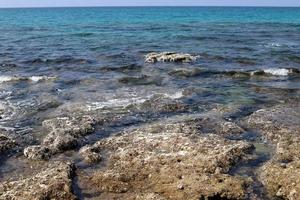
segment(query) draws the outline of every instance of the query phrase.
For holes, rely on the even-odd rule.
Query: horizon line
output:
[[[219,6],[213,5],[171,5],[145,5],[141,6],[127,5],[112,5],[92,6],[86,5],[88,6],[34,6],[6,7],[0,7],[0,9],[10,9],[35,8],[123,8],[146,7],[225,7],[248,8],[246,7],[251,8],[300,8],[300,4],[299,6],[275,6],[267,5],[263,6],[247,5],[241,5],[243,6],[235,5],[223,5]]]

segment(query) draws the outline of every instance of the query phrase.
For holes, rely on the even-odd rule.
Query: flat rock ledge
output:
[[[299,135],[300,127],[300,102],[289,102],[291,103],[286,103],[275,106],[271,108],[262,109],[255,112],[251,115],[245,119],[245,123],[248,128],[252,129],[256,129],[262,132],[263,135],[268,139],[275,142],[290,136],[292,135],[296,136]]]
[[[0,183],[0,200],[43,200],[47,199],[64,200],[75,200],[76,198],[72,190],[72,179],[74,172],[74,165],[71,163],[59,162],[55,162],[50,164],[44,169],[39,173],[30,177],[26,178],[21,178],[20,180]]]
[[[214,134],[208,134],[202,135],[197,133],[198,128],[192,124],[182,124],[178,123],[174,125],[167,124],[166,126],[158,125],[148,126],[125,132],[121,135],[112,137],[99,141],[91,146],[83,147],[84,157],[88,151],[93,153],[88,159],[93,158],[103,150],[109,152],[108,165],[105,169],[97,171],[91,178],[92,184],[97,186],[101,192],[101,198],[106,199],[172,199],[176,200],[183,199],[246,199],[248,187],[252,180],[236,176],[232,176],[228,174],[231,168],[243,160],[247,160],[254,147],[249,143],[242,141],[234,141],[228,140]]]
[[[150,53],[145,56],[145,62],[149,63],[164,62],[175,62],[188,63],[193,62],[197,60],[198,56],[193,56],[189,54],[183,54],[172,52],[163,52],[161,53]]]
[[[45,137],[41,145],[30,146],[24,149],[24,155],[30,159],[37,160],[49,159],[53,155],[59,153],[76,148],[83,137],[93,132],[94,131],[95,121],[92,117],[88,116],[85,116],[77,118],[75,117],[69,118],[71,117],[56,118],[44,121],[42,126],[49,130],[49,134]]]
[[[259,177],[261,181],[266,188],[270,198],[271,199],[277,198],[287,200],[300,200],[300,104],[297,102],[291,102],[260,110],[254,113],[245,120],[248,127],[257,129],[268,139],[276,145],[276,149],[273,158],[262,166],[259,170]]]

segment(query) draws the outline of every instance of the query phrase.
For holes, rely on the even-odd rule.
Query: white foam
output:
[[[184,96],[182,92],[182,91],[178,92],[177,92],[173,94],[162,94],[165,96],[172,99],[179,99],[183,97]]]
[[[0,76],[0,83],[8,82],[16,80],[18,80],[18,78],[17,77],[9,76]]]
[[[44,76],[31,76],[33,77],[29,77],[28,79],[34,82],[38,82],[42,80],[46,80],[48,78]]]
[[[292,43],[290,44],[286,42],[284,43],[272,42],[268,42],[270,43],[266,43],[259,45],[267,48],[279,48],[285,46],[289,46],[294,45]]]
[[[265,46],[270,47],[279,47],[284,46],[282,44],[278,43],[270,43]]]
[[[9,120],[15,117],[16,111],[16,107],[9,101],[0,101],[0,115],[1,117],[0,122],[4,122]]]
[[[0,83],[15,81],[28,81],[37,82],[45,80],[54,79],[54,77],[40,76],[23,77],[21,75],[20,77],[16,76],[0,76]]]
[[[264,70],[265,73],[270,74],[276,76],[288,76],[290,72],[288,69],[268,69]]]
[[[154,94],[152,95],[151,95],[143,97],[137,97],[118,99],[111,99],[106,101],[100,102],[91,102],[86,106],[88,111],[94,111],[99,109],[108,108],[112,108],[125,107],[134,104],[141,104],[155,96]],[[174,99],[178,99],[183,97],[184,96],[182,92],[182,91],[172,94],[160,93],[157,94],[160,95],[164,96],[167,98]]]
[[[87,105],[88,112],[89,111],[91,111],[101,109],[108,107],[108,108],[117,107],[125,107],[131,104],[142,103],[143,103],[148,99],[138,98],[131,98],[127,99],[113,99],[103,102],[92,102]]]

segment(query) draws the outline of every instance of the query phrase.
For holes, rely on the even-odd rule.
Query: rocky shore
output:
[[[133,199],[144,199],[155,197],[155,199],[208,199],[212,198],[243,199],[247,196],[247,187],[252,181],[242,177],[232,176],[227,173],[238,163],[251,158],[250,154],[254,147],[249,143],[241,141],[230,141],[218,136],[210,134],[200,135],[197,119],[189,121],[171,122],[166,122],[158,123],[124,133],[119,136],[112,137],[98,142],[91,146],[83,147],[82,156],[89,162],[99,161],[97,155],[101,155],[102,151],[109,151],[109,164],[105,170],[98,170],[91,176],[91,180],[94,184],[103,194],[103,198],[112,199],[112,198]]]
[[[254,113],[245,120],[249,127],[257,129],[261,131],[263,135],[276,145],[276,150],[272,159],[264,164],[259,171],[259,176],[261,181],[268,190],[270,198],[275,198],[275,197],[283,199],[294,200],[300,199],[300,106],[299,102],[289,102],[291,103],[275,106],[275,107],[259,110]]]
[[[74,165],[70,163],[58,162],[52,162],[54,163],[49,163],[47,167],[43,169],[39,172],[30,177],[25,178],[21,178],[16,181],[8,181],[0,183],[0,199],[13,200],[17,199],[20,200],[25,200],[30,199],[34,200],[51,199],[68,199],[73,200],[77,199],[72,190],[72,179],[74,176]]]
[[[183,114],[170,118],[166,118],[136,127],[132,127],[91,144],[83,145],[86,136],[95,134],[97,124],[117,119],[109,117],[105,120],[96,114],[88,116],[83,112],[81,116],[73,117],[61,117],[45,120],[42,129],[48,132],[40,144],[26,147],[24,151],[25,159],[34,165],[40,165],[39,170],[34,170],[31,176],[5,181],[0,183],[0,199],[79,199],[75,177],[90,190],[97,191],[97,199],[172,199],[176,200],[185,199],[249,199],[278,198],[290,200],[296,200],[300,198],[299,137],[300,124],[299,120],[300,107],[298,101],[291,101],[271,107],[258,110],[236,122],[226,120],[226,117],[238,110],[218,107],[202,114]],[[243,176],[232,173],[233,169],[257,159],[255,145],[251,140],[233,139],[244,134],[250,130],[260,131],[263,140],[266,140],[277,147],[271,159],[266,161],[253,170],[257,177]],[[57,161],[58,155],[71,150],[76,150],[81,161],[88,167],[95,168],[84,178],[80,176],[84,169],[79,167],[79,174],[75,172],[76,161]],[[3,134],[0,139],[1,154],[15,147],[16,142]],[[254,183],[256,178],[261,182],[265,189],[265,197],[255,193]],[[99,168],[92,166],[103,165]]]
[[[153,92],[148,95],[123,98],[114,97],[110,100],[96,102],[82,101],[68,102],[69,95],[63,96],[64,102],[55,98],[41,97],[37,107],[32,107],[30,114],[20,111],[16,112],[11,103],[0,104],[0,117],[4,119],[8,116],[24,116],[30,118],[25,120],[20,117],[21,125],[32,121],[38,125],[34,128],[24,131],[18,127],[7,129],[0,127],[0,200],[50,200],[96,199],[153,200],[271,200],[275,199],[292,200],[300,200],[300,103],[295,90],[273,89],[252,85],[251,79],[263,80],[283,76],[287,78],[298,78],[299,71],[291,70],[245,72],[233,71],[224,72],[204,70],[200,67],[182,67],[187,63],[193,63],[198,57],[193,55],[164,52],[147,54],[146,63],[166,62],[171,65],[180,62],[181,68],[167,70],[170,82],[178,77],[184,87],[179,90],[165,92]],[[214,94],[206,88],[197,88],[198,82],[186,88],[187,79],[205,75],[211,74],[219,80],[228,79],[242,79],[251,92],[257,92],[262,96],[267,92],[272,101],[263,96],[261,103],[246,99],[236,100],[237,94],[245,92],[239,87],[228,85],[232,90],[218,91],[218,98],[227,100],[220,104],[213,101],[216,99],[205,99],[209,101],[205,106],[200,100]],[[116,80],[118,87],[139,86],[159,89],[164,84],[160,76],[135,74],[139,70],[139,66],[127,66],[118,70],[107,67],[101,71],[127,73]],[[285,96],[289,93],[293,93],[293,99]],[[19,170],[13,171],[16,164]],[[218,84],[214,90],[219,89]],[[44,115],[38,114],[45,111]],[[134,73],[129,72],[132,68]]]

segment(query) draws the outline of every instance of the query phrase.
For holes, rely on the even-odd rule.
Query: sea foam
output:
[[[111,99],[106,101],[98,102],[92,102],[90,103],[86,106],[88,111],[94,111],[99,109],[108,108],[113,108],[124,107],[128,106],[132,104],[141,104],[152,98],[156,95],[160,95],[165,98],[174,99],[179,99],[183,97],[184,96],[182,92],[183,91],[181,91],[171,94],[163,93],[159,93],[143,97],[136,97],[120,99]]]
[[[53,79],[56,77],[40,76],[32,76],[28,77],[16,76],[0,76],[0,83],[10,82],[17,81],[26,81],[37,82]]]
[[[9,76],[0,76],[0,83],[8,82],[18,80],[18,78],[17,77]]]
[[[267,74],[270,74],[276,76],[288,76],[290,74],[290,70],[288,69],[266,69],[263,71]]]

